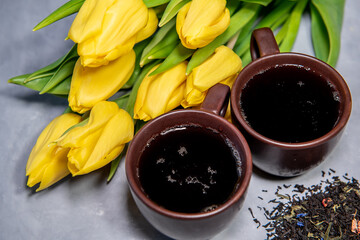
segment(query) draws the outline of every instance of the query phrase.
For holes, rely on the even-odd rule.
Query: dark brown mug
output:
[[[237,128],[223,118],[226,110],[230,94],[229,86],[218,84],[210,89],[205,100],[199,110],[190,109],[180,110],[175,110],[160,116],[150,121],[142,128],[139,131],[131,142],[126,156],[125,165],[126,175],[133,198],[140,211],[143,215],[157,230],[170,237],[176,239],[208,239],[222,231],[231,221],[240,209],[244,201],[252,172],[252,160],[250,150],[245,139]],[[233,153],[237,156],[237,160],[234,166],[236,172],[237,183],[231,187],[231,192],[225,201],[217,206],[202,212],[184,212],[169,210],[150,198],[141,181],[141,166],[145,165],[144,161],[148,159],[143,156],[146,149],[154,146],[154,142],[158,141],[158,136],[166,134],[170,131],[179,130],[188,126],[193,126],[200,127],[200,131],[204,131],[210,129],[230,141]],[[217,151],[213,148],[210,148],[205,151]],[[157,177],[155,172],[150,178]],[[207,159],[201,159],[201,161],[207,161]],[[155,188],[160,186],[150,186]],[[227,159],[221,159],[222,162]]]
[[[249,144],[253,157],[254,165],[266,172],[274,175],[288,177],[299,175],[319,165],[333,149],[338,141],[350,116],[352,102],[349,88],[340,74],[333,68],[319,59],[301,53],[280,53],[272,31],[268,28],[254,30],[251,40],[250,48],[253,61],[242,70],[235,81],[231,94],[232,121],[243,133]]]

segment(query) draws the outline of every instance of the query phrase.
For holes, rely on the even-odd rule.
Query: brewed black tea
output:
[[[243,116],[251,127],[256,131],[264,136],[279,141],[293,143],[309,141],[320,137],[329,132],[335,125],[338,119],[339,113],[339,103],[341,100],[337,91],[332,83],[310,69],[297,65],[280,65],[269,69],[260,74],[254,76],[246,85],[240,98],[240,102]]]
[[[166,209],[178,212],[193,213],[210,211],[216,208],[227,200],[236,188],[239,178],[240,173],[239,169],[240,162],[234,149],[229,141],[218,132],[212,129],[202,127],[193,125],[186,125],[169,129],[154,137],[145,148],[141,156],[139,164],[139,178],[144,191],[150,199]]]

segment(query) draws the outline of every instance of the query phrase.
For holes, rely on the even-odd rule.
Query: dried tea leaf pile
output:
[[[264,207],[258,207],[264,214],[268,222],[262,226],[259,220],[255,217],[251,208],[249,210],[253,218],[254,222],[266,229],[267,233],[267,239],[308,239],[331,240],[349,239],[350,240],[360,239],[360,191],[358,179],[353,178],[349,178],[347,173],[342,178],[334,176],[326,180],[322,180],[319,184],[308,187],[301,185],[294,185],[293,190],[293,195],[279,193],[284,189],[292,186],[290,185],[279,186],[275,193],[276,198],[267,203],[276,205],[271,211]],[[332,169],[330,170],[335,173]]]

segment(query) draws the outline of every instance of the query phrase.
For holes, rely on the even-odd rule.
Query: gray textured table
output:
[[[18,86],[8,84],[7,79],[13,76],[35,71],[63,55],[72,45],[71,41],[63,41],[74,17],[65,19],[37,32],[30,31],[42,18],[67,1],[65,0],[26,0],[0,0],[0,80],[0,127],[1,131],[0,160],[0,239],[35,239],[89,239],[168,239],[150,226],[137,209],[129,192],[124,172],[123,161],[113,180],[107,185],[106,180],[108,172],[107,168],[88,175],[74,178],[67,178],[49,189],[35,194],[26,187],[25,167],[28,156],[40,132],[52,119],[62,113],[66,106],[67,100],[48,95],[39,95],[34,91]],[[258,205],[265,206],[265,201],[271,199],[278,185],[300,183],[309,186],[320,182],[322,169],[327,172],[329,168],[335,169],[339,175],[346,173],[359,179],[360,153],[360,76],[359,72],[360,64],[360,19],[358,15],[360,0],[347,0],[342,35],[342,47],[337,69],[347,81],[353,96],[353,112],[345,132],[339,144],[325,162],[315,169],[299,177],[288,179],[280,179],[268,176],[255,169],[244,207],[227,230],[218,235],[215,239],[264,239],[267,233],[261,228],[257,229],[248,210],[249,207],[255,209],[254,213],[261,218],[262,213],[256,210]],[[295,44],[294,51],[312,54],[309,15],[302,22],[299,35]],[[261,189],[267,189],[269,193],[264,193]],[[264,201],[257,197],[263,197]]]

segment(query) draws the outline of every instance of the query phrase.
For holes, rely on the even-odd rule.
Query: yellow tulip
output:
[[[193,0],[186,4],[178,13],[176,21],[176,29],[183,46],[190,49],[194,49],[204,47],[225,31],[230,23],[230,15],[229,11],[226,7],[226,0]]]
[[[224,117],[226,120],[232,123],[231,114],[231,106],[230,99],[228,105],[225,115],[224,116]]]
[[[138,32],[136,39],[136,43],[141,41],[153,35],[157,29],[158,23],[158,19],[156,13],[154,9],[149,9],[148,20],[147,24],[143,29]]]
[[[56,141],[57,142],[57,146],[70,149],[67,155],[68,159],[68,168],[73,176],[86,174],[104,166],[116,158],[123,151],[125,144],[133,138],[134,130],[134,125],[131,116],[125,111],[119,108],[116,103],[112,102],[103,101],[98,103],[92,108],[88,121],[85,125],[73,128]]]
[[[140,119],[146,121],[150,120],[175,108],[179,106],[183,98],[185,91],[186,72],[187,62],[182,62],[174,67],[162,73],[153,76],[149,76],[150,73],[156,69],[159,65],[154,67],[143,80],[138,90],[137,96],[134,108],[134,119]]]
[[[101,101],[106,100],[116,93],[127,81],[132,75],[135,65],[135,60],[136,56],[134,51],[132,50],[128,53],[111,62],[107,65],[95,68],[87,67],[82,66],[79,59],[76,63],[74,69],[69,94],[68,99],[69,105],[73,111],[83,113],[89,110],[97,103]]]
[[[31,152],[26,167],[26,176],[29,176],[27,184],[30,188],[39,183],[41,184],[36,191],[43,190],[66,176],[70,173],[67,167],[67,159],[68,149],[65,149],[54,144],[54,140],[60,137],[67,129],[80,122],[81,118],[78,114],[68,113],[57,117],[49,123],[47,127],[43,130]]]
[[[207,60],[197,67],[193,69],[187,79],[186,84],[186,90],[185,94],[184,99],[181,104],[185,108],[193,106],[197,106],[201,104],[204,100],[207,93],[208,89],[218,83],[221,83],[232,87],[233,84],[237,75],[240,71],[242,67],[242,63],[240,57],[236,54],[229,48],[224,46],[220,46],[215,50],[214,54],[210,56]]]
[[[69,38],[78,44],[77,49],[83,66],[96,67],[107,64],[111,61],[129,52],[135,44],[138,32],[142,30],[146,25],[149,19],[147,6],[141,0],[86,0],[80,10],[73,22],[68,34]]]

